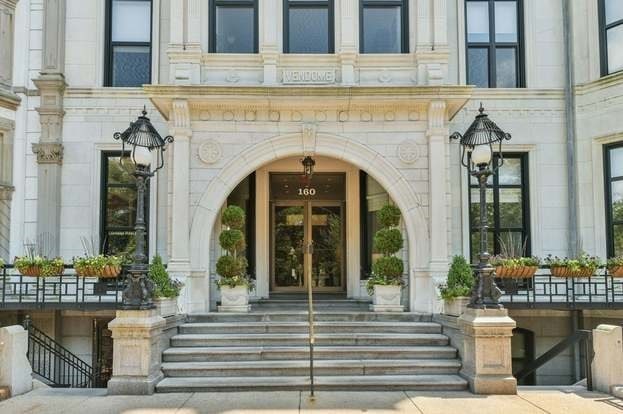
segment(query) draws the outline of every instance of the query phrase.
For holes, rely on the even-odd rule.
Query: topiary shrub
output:
[[[381,209],[378,214],[379,221],[383,227],[374,235],[374,249],[384,255],[377,259],[372,266],[372,274],[366,285],[369,295],[373,294],[375,285],[387,285],[402,286],[402,276],[404,269],[404,265],[401,259],[394,255],[403,248],[404,242],[401,231],[397,227],[400,221],[401,215],[400,210],[395,206],[387,204]]]
[[[240,255],[244,250],[246,245],[244,235],[241,229],[244,227],[245,219],[244,211],[239,206],[229,206],[224,211],[222,215],[222,224],[226,227],[219,236],[219,242],[222,248],[226,251],[226,255],[221,256],[216,263],[216,272],[221,278],[216,282],[219,288],[225,286],[233,288],[239,286],[243,286],[252,287],[252,282],[248,277],[246,273],[248,265],[246,258]]]
[[[163,263],[160,254],[153,257],[152,262],[149,266],[148,276],[154,282],[154,289],[153,296],[156,298],[171,298],[178,297],[183,286],[181,282],[177,280],[171,279]]]
[[[475,281],[472,268],[465,258],[462,256],[458,255],[454,256],[449,270],[446,284],[440,286],[440,291],[441,297],[445,300],[451,300],[460,297],[469,296]]]

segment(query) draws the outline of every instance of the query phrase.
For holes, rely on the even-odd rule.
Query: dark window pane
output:
[[[496,86],[499,88],[513,88],[517,86],[516,60],[515,49],[513,48],[498,48],[496,51]]]
[[[468,84],[469,84],[485,88],[489,87],[489,64],[488,49],[482,48],[468,48]]]
[[[613,221],[623,221],[623,181],[616,181],[611,184],[612,215]]]
[[[605,0],[605,5],[606,25],[623,19],[623,1],[619,0]]]
[[[289,34],[289,53],[319,53],[323,54],[329,52],[329,18],[327,8],[309,8],[297,7],[289,9]]]
[[[467,1],[467,32],[468,42],[489,42],[489,7],[488,2],[478,1]]]
[[[216,53],[254,53],[254,36],[255,32],[254,11],[253,7],[216,7]]]
[[[623,255],[623,225],[614,225],[613,228],[613,236],[614,252],[614,256],[619,256]]]
[[[131,175],[134,170],[134,164],[126,158],[124,161],[123,166],[120,163],[120,157],[112,156],[107,158],[108,178],[108,184],[125,184],[134,185],[136,179]]]
[[[104,241],[104,253],[112,255],[126,255],[134,253],[135,249],[135,235],[133,231],[127,230],[129,231],[114,231],[108,232]]]
[[[615,177],[614,178],[623,176],[623,146],[618,148],[614,148],[610,150],[610,163],[611,177]]]
[[[497,241],[500,247],[499,253],[505,256],[510,257],[525,257],[527,254],[527,240],[524,236],[522,232],[518,231],[501,231]]]
[[[499,219],[501,228],[516,227],[521,227],[523,222],[522,215],[522,196],[521,189],[517,189],[501,188],[499,191]]]
[[[607,43],[608,65],[608,72],[613,73],[620,70],[623,70],[623,24],[607,29]]]
[[[121,87],[135,87],[150,83],[150,46],[115,46],[113,49],[112,82],[112,86]]]
[[[495,38],[496,42],[517,42],[517,5],[515,1],[495,1]]]
[[[477,188],[471,188],[471,204],[470,208],[471,226],[477,228],[480,224],[480,190]],[[486,202],[487,218],[489,226],[493,228],[494,220],[494,210],[493,189],[489,188],[486,191]]]
[[[363,44],[364,48],[363,53],[401,53],[401,7],[397,6],[395,7],[365,7],[363,10]]]
[[[472,263],[476,263],[479,259],[480,249],[480,231],[473,231],[471,235],[472,251]],[[494,250],[494,234],[491,230],[487,234],[487,248],[488,252],[492,254]]]
[[[136,190],[133,188],[118,188],[114,187],[108,189],[107,201],[107,224],[111,227],[133,227],[136,214]]]
[[[497,174],[498,176],[498,180],[500,185],[521,185],[521,159],[517,158],[505,158],[502,166],[498,170]]]

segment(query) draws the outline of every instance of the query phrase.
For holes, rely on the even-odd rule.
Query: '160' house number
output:
[[[305,188],[298,188],[298,195],[301,196],[313,196],[316,194],[316,190],[315,188],[311,188],[307,187]]]

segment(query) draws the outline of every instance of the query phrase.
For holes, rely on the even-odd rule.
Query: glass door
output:
[[[343,276],[344,272],[344,218],[342,202],[327,202],[307,201],[287,202],[283,201],[273,204],[272,237],[272,289],[276,291],[303,291],[307,290],[308,273],[310,271],[313,290],[327,292],[344,290]],[[305,253],[311,244],[311,265],[308,261],[310,256]]]

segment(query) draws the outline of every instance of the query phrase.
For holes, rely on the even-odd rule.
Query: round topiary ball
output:
[[[378,231],[377,232],[374,237],[374,246],[375,250],[383,254],[388,255],[393,254],[399,251],[404,246],[404,241],[401,232],[398,228],[386,228]]]
[[[238,252],[244,250],[245,244],[244,235],[241,230],[235,229],[228,230],[223,230],[219,237],[219,241],[222,248],[231,253]]]
[[[221,276],[227,278],[234,277],[240,275],[240,261],[232,256],[228,256],[226,255],[219,258],[216,264],[216,272]]]
[[[381,209],[378,213],[378,217],[379,221],[383,227],[387,228],[388,227],[395,227],[399,225],[401,214],[400,209],[394,205],[388,204],[381,208]]]
[[[222,224],[233,229],[241,230],[244,226],[245,222],[245,213],[243,209],[237,206],[233,205],[227,207],[224,211],[222,215]]]
[[[372,266],[373,274],[387,278],[399,278],[403,275],[404,266],[402,260],[394,256],[384,256],[376,260]]]

